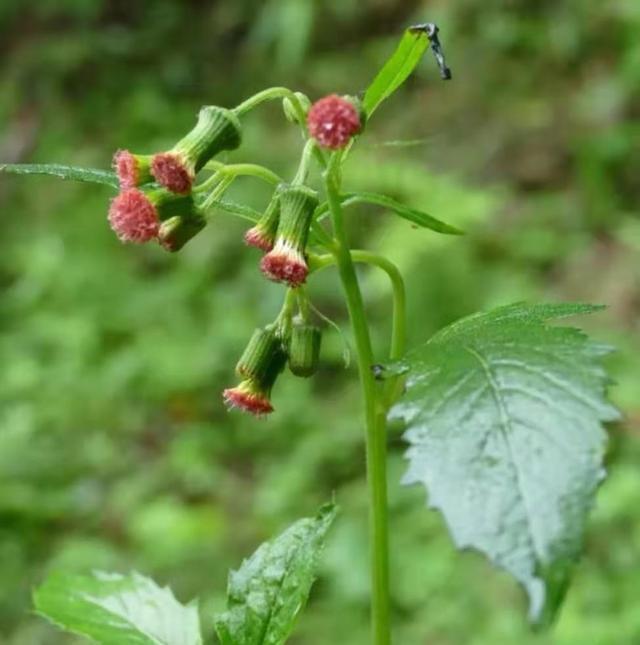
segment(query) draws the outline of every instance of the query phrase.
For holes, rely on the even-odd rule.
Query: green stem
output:
[[[240,116],[250,111],[263,102],[276,99],[287,98],[289,99],[301,124],[305,124],[306,120],[306,115],[300,101],[294,92],[284,87],[273,87],[262,91],[250,97],[233,109],[236,115]]]
[[[365,411],[367,472],[367,478],[370,500],[370,515],[369,526],[370,534],[372,601],[372,625],[374,645],[390,645],[388,523],[386,468],[386,416],[384,407],[379,400],[378,388],[371,371],[374,360],[372,347],[361,294],[344,226],[339,194],[339,167],[340,153],[333,155],[328,169],[324,174],[325,185],[337,244],[335,250],[336,262],[345,294],[354,337]]]

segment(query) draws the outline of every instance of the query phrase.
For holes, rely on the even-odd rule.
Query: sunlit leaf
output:
[[[421,59],[429,44],[426,32],[422,30],[409,28],[404,33],[396,49],[376,76],[367,89],[363,101],[363,106],[368,118],[370,117],[380,104],[398,89],[415,68]]]
[[[390,414],[405,421],[409,464],[404,483],[423,483],[428,491],[430,506],[442,511],[457,547],[478,549],[517,578],[529,592],[531,621],[544,624],[553,618],[566,590],[570,573],[581,549],[586,521],[598,485],[603,477],[603,455],[606,437],[602,423],[618,419],[618,412],[604,399],[608,379],[601,363],[609,348],[590,341],[587,336],[575,328],[547,326],[546,320],[593,311],[598,307],[578,305],[531,306],[516,304],[466,318],[441,331],[394,367],[396,371],[408,370],[407,392]]]
[[[39,175],[48,175],[57,177],[62,179],[101,184],[113,187],[118,189],[118,180],[114,172],[104,170],[54,164],[0,164],[0,172],[16,174]]]
[[[92,575],[53,574],[34,593],[34,601],[37,611],[65,630],[86,636],[104,645],[201,645],[201,639],[198,612],[195,603],[185,606],[179,603],[168,588],[158,587],[153,581],[134,572],[127,576],[110,573],[96,572]]]
[[[293,627],[296,617],[305,604],[315,577],[326,534],[336,515],[335,505],[325,505],[316,517],[299,520],[277,538],[260,546],[252,556],[243,562],[239,570],[230,572],[228,584],[228,607],[226,612],[215,617],[216,630],[222,645],[279,645],[284,643]]]

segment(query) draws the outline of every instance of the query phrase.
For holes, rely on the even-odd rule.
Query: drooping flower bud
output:
[[[223,150],[232,150],[238,147],[241,141],[241,127],[237,116],[230,110],[215,106],[206,106],[200,109],[196,126],[169,151],[153,155],[151,172],[158,182],[175,193],[186,193],[190,190],[196,174],[210,159]]]
[[[296,376],[305,377],[311,376],[317,371],[319,360],[321,341],[321,330],[316,326],[300,321],[294,321],[289,342],[289,359],[288,363],[290,371]]]
[[[251,228],[247,230],[244,236],[244,240],[246,244],[260,249],[266,252],[270,251],[273,247],[278,227],[280,216],[279,189],[276,189],[270,202],[258,222]]]
[[[278,376],[282,371],[285,365],[287,357],[280,340],[272,328],[266,328],[256,330],[241,357],[236,367],[236,372],[243,379],[238,386],[224,390],[223,397],[228,406],[232,408],[237,408],[258,416],[270,413],[274,410],[270,400],[271,391]]]
[[[113,166],[118,177],[121,189],[135,188],[153,180],[151,172],[152,155],[140,155],[134,154],[127,150],[118,150],[115,154],[113,160]]]
[[[307,123],[310,135],[323,147],[335,150],[345,147],[354,135],[358,134],[363,128],[363,115],[353,99],[332,94],[319,100],[313,104],[308,114]]]
[[[178,195],[161,188],[145,191],[136,188],[132,188],[123,191],[112,200],[109,210],[108,219],[111,227],[122,242],[144,243],[159,237],[162,222],[175,216],[194,217],[199,213],[191,195]]]
[[[160,227],[158,237],[160,244],[167,250],[171,252],[175,252],[179,250],[206,226],[206,220],[204,216],[194,210],[194,212],[188,216],[174,216],[163,222]]]
[[[264,256],[261,262],[261,269],[268,278],[275,281],[285,282],[294,287],[304,283],[308,273],[308,269],[305,254],[309,231],[314,210],[318,204],[318,200],[316,192],[302,185],[290,185],[282,190],[280,196],[280,220],[274,245],[271,251]]]

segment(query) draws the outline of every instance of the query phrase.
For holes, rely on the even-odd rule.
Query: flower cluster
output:
[[[195,127],[168,151],[147,155],[135,154],[127,150],[118,150],[114,156],[113,164],[119,181],[121,191],[111,204],[108,217],[111,227],[122,242],[143,243],[156,239],[166,250],[177,251],[206,225],[205,218],[191,191],[195,176],[209,160],[222,150],[230,150],[239,146],[241,138],[240,122],[232,111],[214,106],[205,106],[200,110]]]
[[[291,182],[278,185],[261,217],[244,235],[245,243],[262,251],[260,269],[266,278],[286,285],[289,290],[283,309],[273,324],[255,331],[236,367],[240,383],[223,391],[223,399],[229,407],[262,416],[274,411],[269,397],[277,378],[287,364],[292,374],[307,378],[317,370],[322,332],[308,321],[309,308],[303,286],[309,274],[307,245],[319,200],[316,192],[304,184],[314,144],[332,150],[344,148],[361,131],[364,118],[355,99],[330,94],[312,105],[304,95],[298,93],[285,98],[283,105],[287,119],[307,129],[309,138],[296,178]],[[237,114],[242,113],[241,106],[234,111],[214,106],[205,106],[200,110],[195,126],[170,149],[152,154],[136,154],[127,150],[117,150],[112,162],[120,184],[120,193],[112,200],[108,215],[109,224],[122,242],[143,243],[154,240],[169,251],[178,251],[206,225],[203,209],[229,185],[215,177],[224,176],[224,170],[193,190],[197,174],[220,151],[237,149],[241,141],[241,128]],[[207,196],[206,189],[217,181],[222,189],[217,193],[215,187]],[[298,302],[299,314],[294,316],[292,303]]]

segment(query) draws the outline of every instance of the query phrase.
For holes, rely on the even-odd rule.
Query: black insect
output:
[[[410,27],[409,30],[413,32],[424,32],[427,36],[430,42],[430,47],[435,57],[440,73],[442,80],[449,80],[453,77],[450,69],[446,64],[443,50],[438,37],[439,27],[434,23],[424,23],[416,25]]]

